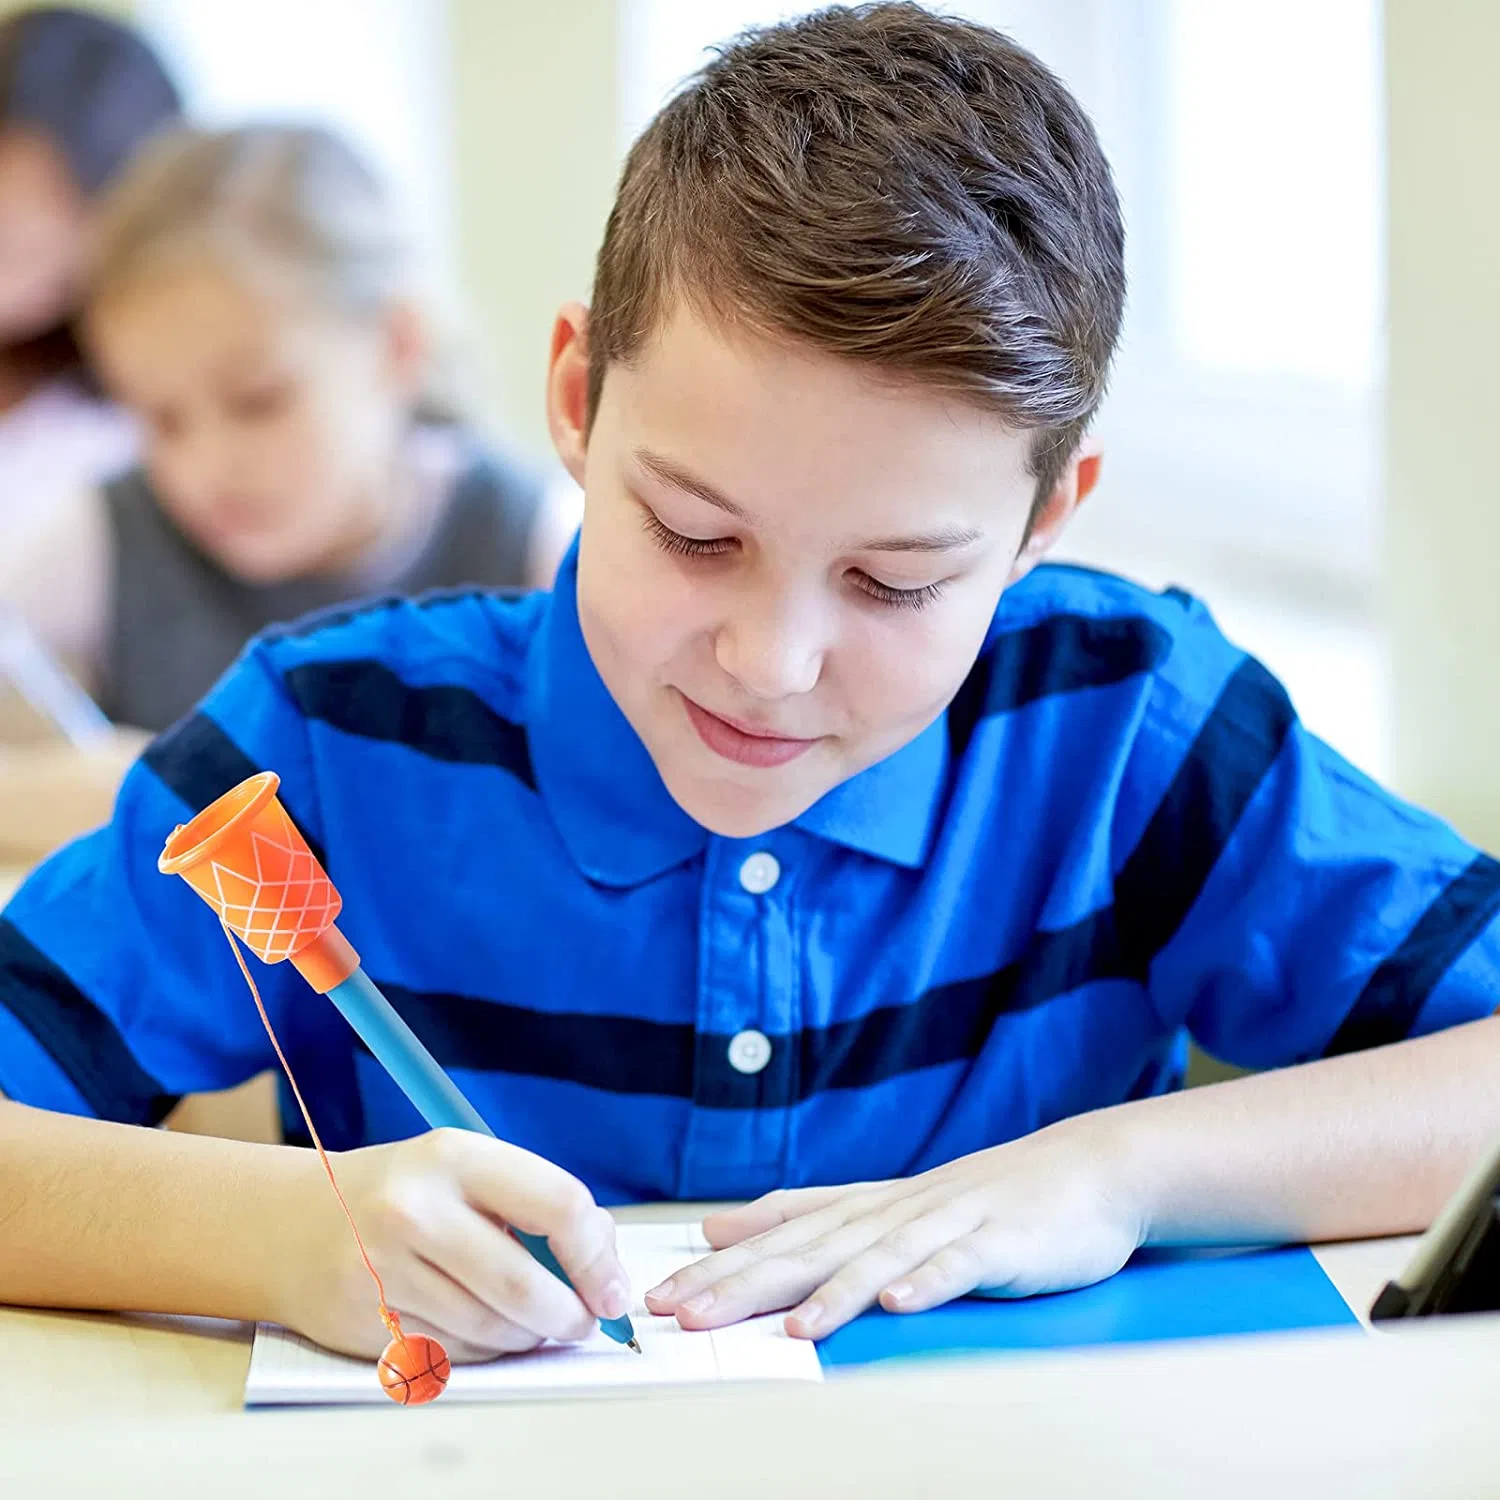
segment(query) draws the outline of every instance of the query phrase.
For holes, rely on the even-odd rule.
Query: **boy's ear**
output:
[[[583,303],[569,302],[559,309],[552,334],[547,382],[547,414],[550,433],[558,456],[568,473],[579,486],[583,487],[587,444],[589,356],[587,335],[588,309]]]
[[[1088,438],[1083,444],[1075,461],[1077,468],[1076,493],[1074,504],[1075,510],[1091,494],[1098,482],[1103,461],[1102,447],[1096,439]]]
[[[1073,516],[1097,485],[1103,461],[1102,448],[1096,439],[1087,436],[1083,441],[1049,494],[1035,512],[1027,538],[1012,567],[1007,586],[1014,583],[1031,571],[1053,547]]]

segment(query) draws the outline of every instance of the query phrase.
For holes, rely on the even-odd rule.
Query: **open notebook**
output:
[[[565,1397],[728,1381],[821,1380],[822,1372],[814,1344],[787,1336],[780,1314],[706,1332],[686,1332],[673,1319],[651,1316],[639,1302],[631,1314],[643,1352],[639,1356],[596,1331],[591,1339],[575,1346],[550,1345],[529,1354],[511,1356],[486,1365],[456,1365],[442,1401],[490,1401]],[[258,1325],[244,1393],[246,1406],[388,1403],[377,1381],[375,1362],[338,1356],[277,1325]],[[637,1297],[709,1249],[696,1224],[638,1224],[619,1227],[618,1248]]]

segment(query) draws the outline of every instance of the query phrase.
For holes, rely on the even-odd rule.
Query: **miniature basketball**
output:
[[[450,1361],[442,1345],[434,1339],[418,1334],[406,1334],[403,1338],[393,1339],[387,1346],[379,1361],[378,1372],[382,1386],[391,1399],[399,1404],[424,1404],[433,1400],[443,1392],[451,1372]]]

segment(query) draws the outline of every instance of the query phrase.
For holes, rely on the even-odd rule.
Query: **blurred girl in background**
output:
[[[0,559],[0,599],[16,607],[118,724],[160,731],[192,707],[258,629],[347,599],[454,585],[546,585],[570,533],[563,491],[476,440],[437,394],[432,339],[420,306],[408,246],[377,179],[342,140],[322,130],[265,126],[220,132],[177,130],[152,143],[102,205],[87,274],[83,339],[109,390],[140,421],[142,465],[58,508],[9,559]]]
[[[76,307],[90,204],[151,134],[180,115],[179,93],[158,59],[134,32],[112,19],[63,7],[38,7],[17,13],[0,24],[0,551],[6,548],[15,530],[64,491],[123,467],[133,452],[131,424],[99,399],[83,367],[70,326]]]

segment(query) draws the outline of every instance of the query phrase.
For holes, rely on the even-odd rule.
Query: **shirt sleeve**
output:
[[[1300,724],[1281,685],[1258,663],[1240,654],[1202,720],[1181,730],[1152,815],[1116,877],[1116,918],[1121,942],[1169,1027],[1184,1026],[1211,1055],[1243,1067],[1278,1066],[1393,1042],[1491,1014],[1500,1001],[1500,865],[1459,836],[1451,827],[1374,784]]]
[[[316,852],[321,849],[317,799],[306,728],[259,643],[252,645],[196,712],[152,743],[126,776],[110,824],[53,855],[28,879],[0,917],[0,1091],[13,1100],[56,1110],[139,1124],[158,1122],[183,1093],[229,1088],[277,1063],[216,916],[182,879],[158,873],[157,860],[170,831],[241,780],[263,769],[281,776],[280,797]],[[321,1010],[289,963],[268,967],[249,960],[288,1056],[307,1056],[316,1041]]]

